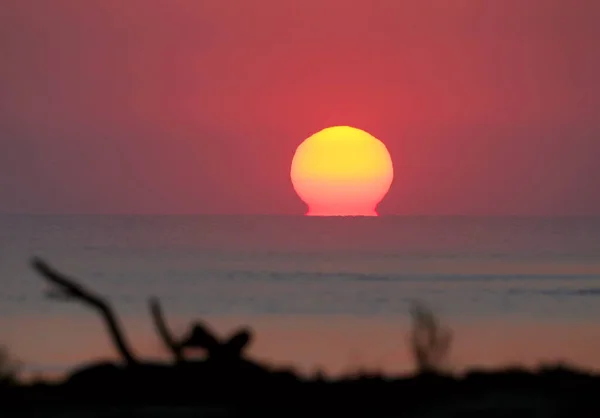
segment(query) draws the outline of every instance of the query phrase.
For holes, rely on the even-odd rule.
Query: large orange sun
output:
[[[295,191],[308,207],[307,215],[322,216],[377,216],[376,207],[388,192],[393,180],[393,165],[389,152],[382,142],[365,131],[347,126],[334,126],[322,130],[307,138],[296,150],[291,167],[291,178]]]

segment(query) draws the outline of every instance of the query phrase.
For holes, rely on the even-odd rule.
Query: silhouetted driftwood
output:
[[[108,302],[39,259],[34,259],[34,269],[57,288],[50,296],[62,299],[75,299],[93,308],[101,314],[113,341],[124,361],[123,365],[107,362],[94,363],[80,367],[67,376],[65,386],[72,397],[100,399],[141,399],[186,397],[199,396],[206,399],[216,399],[242,393],[251,385],[257,384],[265,390],[300,381],[291,370],[279,370],[246,358],[242,352],[251,339],[251,331],[243,326],[229,338],[222,340],[203,323],[197,322],[192,325],[190,331],[181,339],[176,338],[170,330],[158,298],[149,298],[150,310],[158,336],[174,357],[176,364],[143,361],[135,356],[126,341],[116,314]],[[206,352],[206,358],[199,360],[187,360],[184,350],[190,348],[200,348]]]
[[[206,349],[209,360],[225,362],[237,361],[243,358],[243,351],[250,343],[252,334],[250,330],[244,327],[233,333],[231,337],[223,340],[219,338],[204,324],[196,323],[192,328],[187,337],[183,339],[182,344],[185,347]]]
[[[252,336],[251,330],[245,327],[241,327],[228,338],[223,341],[205,324],[198,321],[193,324],[187,334],[179,340],[174,336],[169,327],[165,318],[164,313],[159,300],[154,297],[149,300],[149,304],[151,313],[157,334],[159,336],[167,350],[171,352],[176,361],[180,363],[186,361],[184,350],[188,348],[200,349],[205,350],[208,360],[215,361],[224,361],[226,362],[240,360],[243,356],[243,351],[250,343]]]
[[[78,283],[72,278],[70,278],[54,269],[47,263],[39,258],[34,258],[32,264],[35,270],[56,288],[49,292],[50,297],[67,300],[77,300],[97,311],[101,316],[117,351],[126,364],[131,365],[139,363],[126,339],[119,320],[109,303],[100,296],[95,294]]]

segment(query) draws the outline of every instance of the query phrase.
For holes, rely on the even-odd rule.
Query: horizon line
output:
[[[451,214],[414,214],[392,213],[380,213],[376,216],[308,216],[303,213],[203,213],[175,213],[157,212],[153,213],[133,212],[0,212],[0,216],[122,216],[175,217],[195,217],[199,216],[222,217],[291,217],[314,218],[342,218],[346,217],[357,218],[389,218],[393,217],[416,218],[600,218],[600,214]]]

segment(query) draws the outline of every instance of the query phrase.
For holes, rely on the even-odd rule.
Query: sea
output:
[[[568,363],[580,367],[600,369],[600,217],[445,217],[423,216],[337,217],[204,215],[188,216],[92,215],[0,215],[0,342],[26,373],[37,375],[59,375],[82,363],[117,357],[99,316],[83,303],[48,297],[53,286],[31,268],[32,257],[38,257],[109,301],[122,322],[131,345],[139,355],[170,361],[154,332],[148,306],[149,297],[158,297],[173,332],[183,335],[194,321],[201,321],[212,328],[218,338],[226,339],[243,325],[254,331],[248,355],[272,364],[293,367],[304,374],[322,370],[333,375],[368,370],[390,373],[409,372],[414,366],[409,343],[411,324],[410,308],[417,303],[427,306],[454,335],[449,363],[457,370],[514,365],[533,367],[543,363]]]

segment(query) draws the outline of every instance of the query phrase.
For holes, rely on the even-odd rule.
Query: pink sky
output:
[[[289,182],[289,167],[296,146],[309,135],[329,125],[346,124],[365,129],[385,142],[395,162],[396,180],[378,212],[386,214],[600,214],[600,163],[600,51],[600,3],[596,0],[417,1],[383,0],[255,0],[208,1],[162,0],[4,0],[0,5],[0,212],[223,213],[305,213]]]

